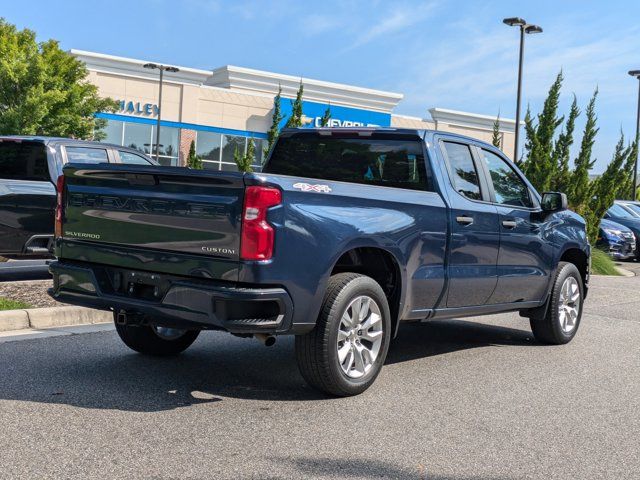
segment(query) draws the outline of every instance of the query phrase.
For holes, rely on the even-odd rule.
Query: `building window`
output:
[[[178,166],[179,148],[179,129],[177,128],[162,126],[160,130],[159,149],[159,163],[168,166]],[[152,131],[153,157],[155,157],[156,126],[153,126]]]
[[[247,138],[242,136],[223,135],[223,143],[221,161],[222,163],[221,170],[237,170],[237,166],[234,157],[235,152],[238,151],[240,155],[245,155]]]
[[[127,147],[132,148],[147,154],[151,154],[152,132],[152,126],[147,124],[134,123],[126,122],[124,125],[124,139],[122,145]]]
[[[123,145],[123,136],[124,122],[115,120],[107,120],[107,124],[103,131],[106,136],[103,141],[107,143],[110,143],[118,145]]]
[[[238,135],[228,135],[207,131],[198,131],[195,138],[196,146],[196,154],[202,158],[204,168],[214,170],[237,171],[234,156],[236,149],[244,155],[249,141],[249,137]],[[155,159],[155,140],[156,126],[151,124],[108,119],[104,131],[106,138],[102,141],[133,148],[150,156]],[[180,128],[162,126],[160,131],[159,154],[159,163],[163,165],[179,166]],[[264,162],[264,155],[263,150],[266,145],[266,140],[253,138],[255,146],[255,156],[252,164],[254,171],[260,171]]]
[[[206,169],[220,170],[220,159],[222,138],[221,134],[212,132],[200,131],[197,133],[196,144],[196,154],[202,158],[203,162],[203,167]]]
[[[103,141],[132,148],[155,158],[155,126],[150,124],[133,122],[126,122],[115,120],[107,120],[107,125],[105,129],[106,137]],[[178,128],[162,126],[160,132],[159,161],[162,165],[173,166],[178,165],[179,151],[179,138],[180,132]]]
[[[254,170],[261,170],[264,163],[264,149],[266,146],[266,141],[261,139],[254,138],[255,151],[255,155],[254,160],[252,163]]]

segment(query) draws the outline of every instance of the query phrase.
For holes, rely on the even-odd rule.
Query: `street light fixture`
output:
[[[634,164],[633,180],[632,191],[632,196],[631,200],[636,200],[637,184],[638,157],[638,143],[640,139],[640,70],[632,70],[628,72],[628,74],[638,79],[639,88],[638,95],[637,120],[636,118],[636,135],[635,139],[636,145],[636,156]]]
[[[159,78],[159,91],[158,104],[157,121],[156,134],[155,149],[156,153],[155,158],[159,162],[160,129],[162,96],[163,76],[163,72],[178,72],[179,68],[172,66],[167,66],[159,64],[151,63],[147,63],[142,66],[145,68],[153,70],[157,69],[160,71]]]
[[[517,96],[516,117],[515,132],[514,161],[518,160],[519,141],[521,96],[523,63],[524,45],[524,40],[525,34],[541,33],[543,30],[540,26],[532,24],[528,24],[524,19],[517,17],[504,18],[502,22],[509,26],[515,26],[520,28],[520,41],[519,58],[518,77]]]

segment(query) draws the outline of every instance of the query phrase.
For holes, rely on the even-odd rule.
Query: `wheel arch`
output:
[[[590,255],[584,252],[584,250],[576,246],[569,246],[563,250],[559,257],[558,262],[565,262],[573,264],[578,268],[582,278],[584,288],[586,293],[589,279],[590,261]]]
[[[379,245],[363,244],[358,246],[353,245],[343,250],[333,263],[329,276],[345,272],[352,272],[366,275],[372,278],[381,286],[387,297],[390,310],[393,336],[397,333],[399,322],[406,293],[405,273],[401,267],[401,263],[398,259],[398,255],[390,250]]]

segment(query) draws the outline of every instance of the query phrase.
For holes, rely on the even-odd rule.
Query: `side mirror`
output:
[[[566,194],[558,192],[546,192],[542,194],[541,205],[543,212],[554,212],[568,209],[568,202]]]

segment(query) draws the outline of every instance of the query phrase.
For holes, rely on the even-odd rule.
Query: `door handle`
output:
[[[456,219],[457,223],[464,225],[469,225],[473,224],[474,220],[472,217],[468,216],[457,216]]]
[[[517,227],[517,222],[513,220],[505,220],[503,221],[502,222],[502,226],[505,228],[509,229],[513,229]]]

